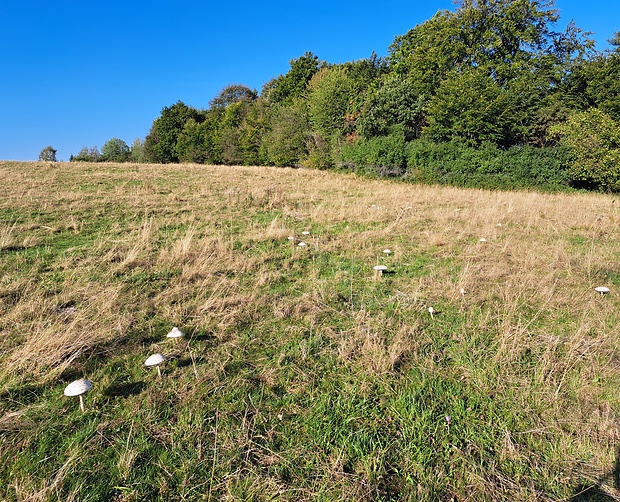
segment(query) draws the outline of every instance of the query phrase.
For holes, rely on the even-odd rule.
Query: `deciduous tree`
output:
[[[46,146],[46,147],[42,149],[38,157],[38,161],[56,162],[57,160],[56,156],[57,152],[58,151],[51,146]]]
[[[125,162],[130,159],[131,150],[127,144],[122,139],[116,138],[112,138],[103,145],[101,151],[101,160],[109,162]]]
[[[172,163],[180,161],[177,149],[177,140],[188,119],[193,118],[197,123],[203,119],[197,109],[186,106],[183,102],[179,101],[172,106],[163,108],[160,116],[154,121],[150,131],[145,140],[145,155],[148,161],[160,163]]]

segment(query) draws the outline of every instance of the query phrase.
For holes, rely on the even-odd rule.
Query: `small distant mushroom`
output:
[[[85,411],[84,404],[83,395],[91,389],[93,385],[91,382],[84,378],[71,382],[64,390],[64,395],[70,397],[79,396],[80,402],[80,408],[83,413]]]
[[[481,238],[480,237],[479,242],[483,243],[487,242],[486,238]]]
[[[432,319],[434,319],[434,315],[435,311],[433,307],[428,307],[428,311],[430,314]]]
[[[502,223],[498,223],[497,226],[498,227],[502,227]]]
[[[384,249],[383,252],[387,257],[389,255],[393,252],[389,249]]]
[[[173,327],[171,331],[165,336],[168,338],[174,338],[176,339],[185,337],[185,333],[181,331],[178,327]]]
[[[460,292],[462,296],[463,295],[464,296],[466,292],[464,288],[460,288]]]
[[[384,274],[383,273],[387,271],[388,267],[384,265],[377,265],[373,267],[375,271],[375,275],[376,277],[380,277]]]
[[[310,235],[310,231],[302,231],[302,235]]]
[[[308,245],[304,242],[302,241],[297,244],[298,247],[302,247],[302,248],[307,246]]]
[[[602,286],[600,286],[595,288],[595,291],[599,292],[602,295],[609,293],[610,289],[608,287]]]
[[[149,367],[153,366],[157,367],[158,374],[161,378],[161,372],[160,367],[159,365],[163,363],[167,359],[161,354],[159,352],[148,357],[146,361],[144,363],[145,366]]]

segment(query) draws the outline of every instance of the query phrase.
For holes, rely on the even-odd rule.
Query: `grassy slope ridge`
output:
[[[608,195],[496,192],[390,183],[325,172],[269,168],[151,165],[0,163],[0,452],[0,500],[450,500],[555,500],[594,494],[620,500],[613,481],[619,437],[620,209]],[[65,384],[84,375],[94,383],[82,414],[77,399],[62,396]],[[142,362],[155,351],[168,355],[161,379]],[[310,230],[305,249],[293,246],[286,237]],[[173,325],[189,334],[181,343],[164,338]],[[386,264],[391,272],[375,279],[373,265]],[[598,285],[610,286],[612,293],[602,296],[592,291]]]

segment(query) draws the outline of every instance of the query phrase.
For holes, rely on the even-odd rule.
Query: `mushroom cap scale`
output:
[[[171,331],[166,335],[168,339],[169,338],[183,338],[185,335],[186,334],[176,327],[173,327]]]
[[[79,396],[85,393],[91,389],[93,385],[91,382],[84,378],[74,381],[67,385],[67,386],[64,390],[64,395],[71,397],[75,396]]]
[[[159,353],[157,353],[148,357],[146,361],[144,363],[145,366],[156,366],[162,363],[166,360],[165,356]]]

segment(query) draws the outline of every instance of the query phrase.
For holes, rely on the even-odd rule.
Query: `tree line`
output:
[[[460,0],[452,11],[443,10],[393,40],[384,59],[372,54],[369,58],[340,64],[328,64],[310,51],[291,61],[288,72],[267,82],[259,92],[241,84],[228,85],[213,98],[206,109],[196,109],[180,101],[162,109],[144,141],[137,140],[131,148],[118,139],[98,153],[85,148],[73,160],[129,160],[162,163],[182,163],[299,166],[323,169],[338,168],[423,181],[472,186],[516,187],[520,186],[575,187],[620,191],[620,37],[618,33],[610,40],[612,49],[598,53],[589,35],[570,22],[564,30],[555,30],[559,17],[552,0]]]

